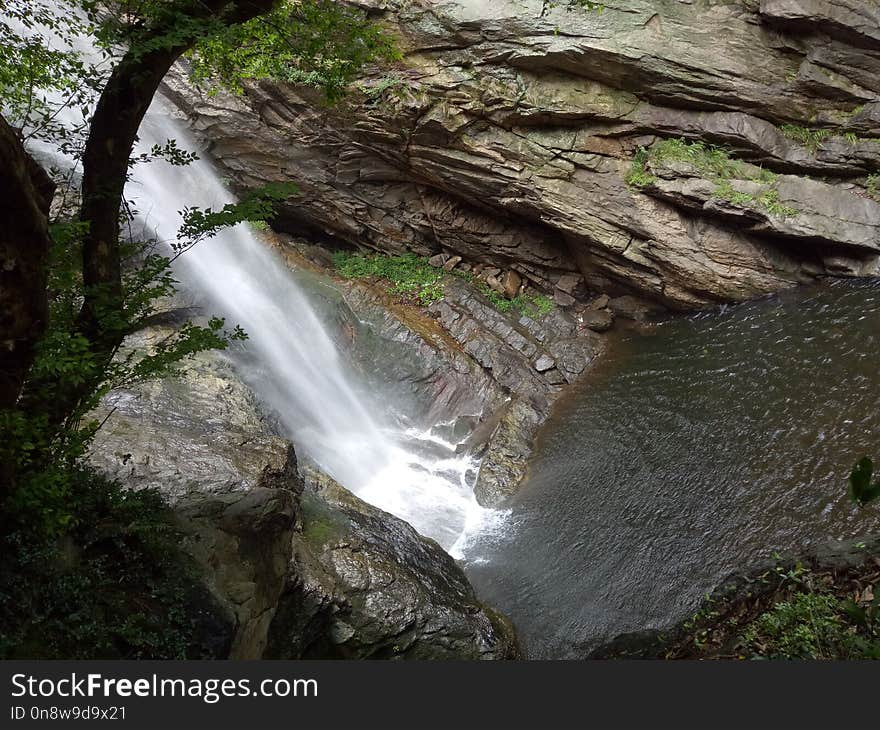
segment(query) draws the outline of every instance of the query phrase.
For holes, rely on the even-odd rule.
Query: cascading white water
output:
[[[459,538],[475,529],[490,513],[478,506],[466,477],[476,471],[469,457],[455,455],[455,444],[440,443],[445,455],[427,457],[411,446],[414,437],[430,438],[436,448],[438,438],[429,434],[402,433],[393,426],[391,415],[383,412],[381,393],[372,394],[347,364],[286,265],[245,223],[224,231],[179,257],[176,272],[186,289],[205,295],[211,310],[242,326],[249,336],[245,347],[260,365],[256,373],[243,372],[250,385],[278,415],[299,451],[331,476],[370,503],[399,516],[449,549],[462,546]],[[202,159],[183,168],[158,160],[137,169],[127,191],[159,240],[173,238],[183,221],[178,210],[185,205],[216,209],[233,200],[208,161]],[[174,138],[183,149],[195,149],[190,133],[174,117],[163,98],[156,99],[141,128],[137,153],[146,152],[153,146]]]
[[[434,538],[455,555],[461,556],[470,538],[498,519],[500,513],[478,506],[467,477],[475,475],[476,465],[431,431],[403,430],[398,419],[383,411],[382,393],[373,393],[355,376],[284,262],[244,223],[220,233],[177,258],[175,271],[184,289],[206,300],[209,312],[225,316],[229,324],[238,324],[249,334],[245,346],[249,361],[256,360],[258,368],[246,367],[240,357],[241,372],[256,393],[277,413],[284,428],[296,445],[298,456],[307,458],[366,501],[408,521],[423,534]],[[125,192],[157,240],[173,241],[183,220],[179,212],[184,206],[217,209],[233,200],[209,162],[200,160],[182,168],[158,159],[136,167]],[[136,154],[149,153],[153,146],[174,139],[182,149],[197,149],[191,134],[171,113],[170,104],[160,97],[155,100],[142,125]],[[76,111],[63,107],[59,116],[74,125],[82,121]],[[419,449],[420,440],[431,444],[431,449]]]

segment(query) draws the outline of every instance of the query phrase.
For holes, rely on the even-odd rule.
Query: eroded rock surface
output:
[[[201,353],[183,377],[166,379],[110,394],[95,415],[106,420],[89,455],[92,465],[131,488],[157,488],[171,504],[187,550],[201,567],[203,578],[224,615],[216,621],[231,658],[259,658],[265,656],[504,659],[517,657],[519,650],[511,623],[478,601],[459,566],[434,541],[421,537],[406,523],[364,503],[327,478],[314,474],[306,494],[292,445],[274,434],[250,391],[238,379],[228,360],[218,353]],[[157,327],[129,340],[126,345],[143,347],[169,333]]]
[[[198,96],[178,75],[169,80],[169,90],[211,144],[213,155],[240,190],[273,180],[296,180],[302,191],[275,222],[279,227],[385,251],[445,252],[510,269],[549,293],[571,296],[558,286],[565,277],[582,274],[586,287],[576,298],[594,291],[645,298],[679,309],[745,299],[829,274],[863,275],[878,273],[876,173],[880,159],[880,49],[875,5],[853,0],[745,0],[695,4],[676,0],[609,0],[601,13],[540,0],[432,2],[413,0],[361,0],[400,35],[406,56],[398,68],[379,70],[364,79],[345,104],[328,108],[301,87],[264,83],[249,86],[244,98]],[[653,190],[626,183],[636,152],[666,137],[723,146],[731,155],[778,174],[781,205],[770,212],[720,204],[689,170],[667,171]]]
[[[418,535],[408,524],[363,502],[327,477],[309,474],[303,502],[302,531],[297,533],[287,586],[271,628],[267,656],[271,658],[315,658],[510,659],[520,654],[510,621],[480,603],[457,564],[436,543]]]

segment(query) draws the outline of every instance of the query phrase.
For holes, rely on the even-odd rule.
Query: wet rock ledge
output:
[[[291,443],[274,435],[253,397],[220,353],[203,353],[185,376],[111,393],[97,415],[109,417],[94,444],[90,463],[131,489],[156,488],[172,506],[186,549],[200,565],[205,583],[215,599],[218,655],[236,658],[349,658],[508,659],[520,656],[514,630],[508,620],[479,601],[460,568],[435,542],[419,535],[406,523],[366,504],[324,476],[310,471],[303,479]],[[164,333],[154,328],[129,344],[143,346]]]
[[[472,265],[458,257],[440,255],[431,263],[443,272],[442,297],[426,306],[404,302],[389,293],[387,280],[343,280],[336,275],[330,255],[324,247],[282,235],[273,235],[270,242],[293,269],[325,322],[335,323],[339,347],[377,390],[401,401],[400,410],[425,414],[426,423],[458,423],[457,432],[468,436],[459,448],[483,459],[474,492],[480,505],[500,508],[522,482],[536,433],[561,393],[591,366],[604,348],[604,331],[615,320],[606,295],[585,304],[561,306],[545,298],[545,309],[501,310],[486,296],[494,280],[501,301],[505,301],[500,280],[513,272]],[[534,291],[522,280],[507,296]]]

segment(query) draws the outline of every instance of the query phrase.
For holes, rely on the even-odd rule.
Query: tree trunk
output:
[[[47,265],[50,242],[48,228],[49,210],[55,186],[40,166],[27,154],[15,130],[0,116],[0,249],[0,412],[13,410],[18,400],[25,378],[34,358],[35,345],[46,329],[48,316]],[[9,443],[0,443],[0,504],[11,489],[15,478],[15,463],[9,456]],[[0,427],[0,439],[7,442],[12,436]]]
[[[91,122],[83,160],[82,198],[80,220],[89,225],[83,240],[83,263],[84,303],[79,319],[81,331],[90,341],[98,362],[109,360],[127,332],[121,326],[124,302],[119,239],[120,233],[120,214],[130,158],[140,125],[165,75],[178,58],[195,44],[198,36],[176,33],[176,43],[167,47],[157,42],[155,50],[144,52],[141,46],[160,38],[173,37],[181,15],[197,20],[220,19],[226,26],[245,22],[270,11],[279,0],[179,0],[177,14],[168,12],[168,26],[154,28],[145,40],[127,53],[116,67],[101,95]],[[58,394],[53,409],[60,416],[67,415],[80,399],[94,384],[84,383],[81,393]]]
[[[195,44],[198,36],[177,33],[176,43],[167,47],[160,43],[155,50],[144,52],[142,47],[160,39],[172,37],[182,15],[194,20],[220,19],[228,25],[241,23],[268,12],[278,0],[178,0],[176,12],[169,12],[165,27],[154,28],[145,38],[126,54],[114,70],[102,93],[92,119],[83,159],[82,205],[80,219],[90,225],[83,242],[83,274],[85,289],[85,301],[81,317],[83,331],[99,351],[112,352],[121,340],[122,334],[105,324],[121,311],[123,300],[119,246],[120,214],[129,161],[139,128],[162,80],[175,61]]]
[[[46,328],[48,312],[47,278],[46,267],[50,243],[48,229],[49,210],[55,186],[43,169],[28,155],[14,129],[0,116],[0,222],[0,360],[0,410],[13,407],[21,391],[25,376],[33,360],[34,347]]]

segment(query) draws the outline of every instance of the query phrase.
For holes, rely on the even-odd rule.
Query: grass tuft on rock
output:
[[[542,294],[531,295],[521,294],[511,299],[507,298],[481,283],[478,287],[482,293],[498,311],[505,313],[515,312],[533,319],[537,319],[553,310],[555,305],[551,298]]]
[[[442,269],[431,266],[426,258],[410,253],[393,256],[381,254],[360,254],[344,251],[338,251],[333,254],[333,261],[336,271],[341,277],[349,279],[374,279],[388,282],[388,292],[406,303],[427,306],[444,298],[444,278],[447,272]],[[475,277],[468,271],[452,270],[452,274],[469,282],[485,297],[496,310],[503,313],[515,313],[536,319],[551,311],[555,305],[551,298],[542,294],[522,294],[509,299]]]
[[[827,139],[833,135],[833,131],[826,129],[813,129],[803,126],[791,124],[786,124],[779,128],[783,135],[792,140],[797,142],[809,150],[814,154],[818,151],[819,146]]]
[[[338,274],[344,278],[353,279],[381,279],[389,282],[388,292],[410,302],[426,306],[443,298],[443,270],[431,266],[425,258],[410,253],[394,256],[375,254],[369,255],[338,251],[333,254],[333,263]]]
[[[643,187],[652,183],[655,179],[653,175],[648,171],[647,166],[649,158],[648,150],[641,146],[634,155],[632,164],[625,178],[626,183],[631,187]]]
[[[775,216],[788,217],[797,214],[797,210],[780,202],[778,191],[772,187],[778,176],[771,171],[733,159],[729,152],[719,147],[699,142],[689,142],[684,139],[665,139],[647,148],[639,148],[625,179],[629,186],[638,188],[650,185],[657,179],[651,169],[652,165],[661,166],[676,162],[688,164],[700,175],[715,183],[714,197],[741,207],[760,208]],[[738,190],[733,187],[732,180],[741,180],[766,186],[760,192],[754,193]]]

